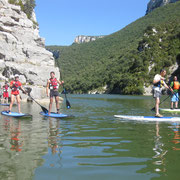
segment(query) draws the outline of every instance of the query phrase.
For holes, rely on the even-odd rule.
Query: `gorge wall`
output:
[[[150,1],[147,6],[147,9],[146,14],[150,13],[151,12],[155,9],[162,6],[166,5],[170,3],[173,3],[180,0],[150,0]]]
[[[25,13],[21,10],[20,6],[11,4],[8,3],[8,0],[0,0],[0,80],[1,86],[5,80],[9,81],[13,78],[15,74],[20,74],[20,80],[23,84],[32,88],[32,95],[36,98],[44,98],[45,94],[44,87],[46,84],[48,78],[49,80],[49,74],[52,70],[55,72],[57,77],[59,77],[59,69],[55,65],[54,59],[52,53],[45,49],[45,40],[39,36],[39,29],[34,12],[32,18],[34,19],[29,19]]]

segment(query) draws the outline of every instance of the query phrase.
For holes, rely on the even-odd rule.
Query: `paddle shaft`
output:
[[[68,101],[65,88],[64,89],[64,84],[62,84],[64,91],[66,101],[66,105],[67,109],[71,108],[70,102]],[[62,75],[60,70],[60,79],[62,79]]]
[[[159,105],[166,101],[171,95],[170,95],[164,99]],[[152,111],[155,110],[155,107],[151,109]]]
[[[42,109],[43,111],[47,113],[48,111],[46,108],[41,105],[33,98],[32,97],[31,95],[28,95],[31,99],[35,101]]]

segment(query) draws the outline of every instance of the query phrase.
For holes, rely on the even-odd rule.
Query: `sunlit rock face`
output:
[[[22,83],[27,84],[34,85],[34,87],[39,86],[45,86],[50,72],[54,71],[57,77],[59,77],[59,69],[55,65],[54,59],[52,53],[45,49],[45,40],[39,36],[39,29],[34,11],[31,19],[28,19],[27,15],[21,10],[20,6],[11,4],[8,3],[8,0],[0,0],[0,81],[4,81],[5,79],[9,81],[13,78],[15,74],[19,74],[21,79]]]

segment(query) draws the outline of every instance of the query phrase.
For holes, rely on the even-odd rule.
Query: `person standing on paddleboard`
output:
[[[52,78],[48,79],[46,88],[46,92],[47,96],[50,96],[49,111],[49,115],[51,112],[53,100],[53,97],[55,97],[56,106],[57,110],[57,113],[60,113],[59,108],[59,94],[58,89],[60,84],[61,85],[65,82],[63,81],[58,80],[55,78],[55,73],[53,71],[50,73],[50,77]],[[49,88],[50,90],[50,95],[48,92]]]
[[[155,116],[158,117],[164,117],[160,114],[159,113],[159,109],[160,99],[162,92],[162,88],[163,86],[168,89],[172,91],[173,92],[172,88],[170,89],[167,85],[164,80],[165,80],[166,70],[164,69],[163,68],[160,72],[160,74],[156,74],[153,80],[153,96],[155,99]]]
[[[3,103],[8,103],[9,93],[8,92],[9,86],[7,81],[5,81],[5,83],[3,87]]]
[[[25,90],[24,90],[20,81],[19,80],[19,75],[17,74],[14,76],[15,80],[13,80],[10,82],[11,94],[11,101],[9,109],[9,115],[11,112],[11,110],[15,100],[16,99],[18,105],[18,109],[19,113],[21,113],[20,100],[19,90],[23,91],[23,93],[27,94]]]
[[[171,100],[171,109],[174,109],[173,106],[174,102],[175,104],[175,109],[179,109],[178,108],[178,106],[179,96],[178,91],[180,87],[180,84],[178,80],[177,82],[177,76],[174,76],[174,78],[170,85],[170,86],[173,90],[173,92]]]

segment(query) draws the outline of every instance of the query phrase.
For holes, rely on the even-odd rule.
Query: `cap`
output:
[[[20,76],[17,74],[16,73],[14,77],[15,77],[15,78]]]

